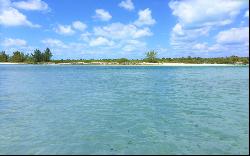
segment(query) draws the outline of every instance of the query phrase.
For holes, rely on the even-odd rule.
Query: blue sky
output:
[[[0,0],[0,50],[3,50],[10,54],[17,49],[26,53],[30,53],[37,48],[42,50],[48,47],[52,50],[54,59],[77,59],[119,58],[123,57],[130,58],[139,59],[144,57],[146,52],[150,50],[157,50],[159,57],[184,57],[188,56],[205,57],[215,57],[236,55],[241,56],[249,56],[249,0],[184,0],[186,1],[170,0],[79,0]]]

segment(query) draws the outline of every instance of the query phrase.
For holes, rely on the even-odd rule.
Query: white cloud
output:
[[[114,42],[113,41],[109,41],[109,40],[103,37],[97,37],[96,39],[92,39],[89,43],[90,46],[110,46],[114,45]]]
[[[135,22],[135,25],[139,26],[148,25],[154,25],[156,23],[155,19],[152,18],[151,12],[152,11],[148,8],[144,10],[140,10],[138,13],[139,17]]]
[[[59,34],[64,35],[72,35],[76,32],[72,29],[71,25],[58,25],[56,29],[55,27],[55,31]]]
[[[216,43],[209,46],[207,43],[198,43],[193,46],[192,51],[193,52],[197,54],[200,54],[200,52],[204,52],[202,54],[204,57],[204,54],[209,55],[222,56],[220,55],[226,56],[237,55],[241,56],[245,56],[247,55],[249,50],[249,46],[242,44],[224,44]]]
[[[146,44],[147,43],[136,40],[129,40],[127,41],[126,41],[122,49],[123,50],[126,52],[130,52],[138,50],[144,50],[146,48]]]
[[[102,50],[103,51],[122,50],[121,53],[126,52],[138,51],[138,48],[142,49],[146,49],[146,43],[139,40],[141,38],[153,35],[153,34],[148,27],[146,27],[140,28],[132,24],[113,23],[105,26],[102,26],[94,27],[92,32],[91,33],[87,31],[81,34],[80,35],[80,39],[85,42],[81,43],[84,44],[84,51]],[[49,45],[57,45],[59,51],[59,46],[63,44],[57,40],[52,40],[46,41],[44,39],[43,43],[47,43]],[[66,44],[70,47],[75,48],[70,45]]]
[[[57,39],[52,38],[48,38],[41,41],[44,45],[43,48],[49,47],[53,53],[54,57],[64,58],[69,59],[81,58],[82,54],[81,53],[87,48],[86,45],[86,44],[80,42],[80,43],[75,42],[71,42],[67,43]]]
[[[7,39],[4,39],[1,45],[5,47],[11,47],[22,46],[26,46],[27,42],[25,40],[19,39],[9,38],[5,38]]]
[[[54,47],[67,48],[67,47],[61,40],[49,38],[47,39],[42,40],[42,43],[46,45],[48,47]]]
[[[11,6],[11,1],[7,0],[0,0],[0,25],[9,26],[23,26],[36,27],[40,27],[39,25],[35,24],[34,24],[28,20],[26,16],[22,13],[20,12],[16,9],[12,7]]]
[[[206,47],[208,52],[220,52],[228,50],[226,47],[220,44],[217,43],[209,47]]]
[[[26,10],[33,10],[33,11],[37,10],[41,11],[42,10],[48,10],[49,8],[48,9],[48,4],[41,0],[26,0],[28,1],[23,1],[13,2],[13,4],[16,8]]]
[[[220,54],[224,53],[223,54],[228,56],[233,55],[245,55],[248,53],[249,49],[249,28],[247,27],[242,27],[238,28],[231,28],[231,29],[219,32],[217,36],[216,37],[216,43],[211,45],[209,45],[206,43],[194,43],[192,42],[186,46],[193,46],[191,47],[193,51],[194,52],[215,52]]]
[[[94,17],[95,18],[96,18],[102,21],[109,21],[112,17],[109,12],[102,9],[96,9],[95,12],[96,13]]]
[[[87,32],[86,33],[82,33],[80,37],[81,40],[88,42],[90,39],[91,33]]]
[[[119,6],[130,11],[133,10],[134,10],[134,5],[132,1],[133,0],[126,0],[122,1],[120,4],[119,2]]]
[[[56,26],[58,27],[54,28],[54,29],[56,33],[63,35],[71,35],[75,34],[75,30],[82,31],[84,31],[87,27],[87,25],[86,24],[79,21],[76,21],[72,22],[72,25],[62,25],[60,24]]]
[[[174,26],[173,31],[174,33],[178,35],[184,35],[184,34],[181,24],[178,23]]]
[[[219,33],[216,37],[216,41],[219,43],[223,44],[238,43],[244,43],[249,42],[249,27],[241,27],[239,28],[231,28],[231,29],[219,32]]]
[[[83,31],[87,28],[87,25],[86,24],[79,21],[76,21],[72,23],[72,27],[76,29],[76,30]]]
[[[177,16],[180,23],[191,27],[195,25],[196,26],[204,26],[223,25],[230,24],[235,17],[240,13],[240,10],[245,8],[249,5],[247,0],[211,0],[208,1],[204,0],[190,0],[186,1],[172,1],[168,4],[173,11],[173,15]]]
[[[17,10],[11,7],[7,7],[9,8],[5,8],[2,10],[0,10],[0,24],[6,26],[23,26],[36,27],[40,27],[40,26],[36,24],[32,24],[27,18],[26,16]]]
[[[193,48],[194,49],[199,50],[203,50],[207,49],[207,43],[198,43],[194,45]]]
[[[177,17],[178,23],[173,27],[170,39],[170,43],[173,49],[180,52],[184,55],[184,53],[201,52],[220,51],[231,50],[228,46],[226,47],[220,43],[217,43],[213,45],[209,45],[206,43],[197,43],[197,41],[202,40],[209,36],[211,31],[219,28],[226,25],[231,24],[240,13],[243,9],[247,8],[249,2],[246,0],[239,1],[235,0],[211,0],[207,1],[201,0],[193,0],[181,1],[173,0],[169,2],[169,6],[172,10],[172,14]],[[234,49],[235,47],[230,46]],[[192,52],[189,50],[192,49]]]
[[[184,29],[182,25],[178,23],[173,28],[171,35],[171,39],[170,37],[171,44],[177,44],[175,43],[180,42],[180,44],[184,44],[179,46],[186,46],[185,44],[190,44],[190,42],[192,42],[196,40],[200,37],[209,36],[209,32],[211,28],[209,27],[203,27],[192,29]]]
[[[249,10],[247,10],[244,15],[244,17],[249,18]]]
[[[135,25],[131,24],[126,25],[121,23],[113,23],[107,26],[101,27],[95,27],[94,30],[94,34],[98,36],[104,36],[108,38],[117,39],[125,39],[140,38],[153,35],[149,28],[145,28],[141,29],[137,28]]]
[[[138,51],[136,52],[141,52],[146,49],[147,45],[145,42],[139,40],[144,38],[145,37],[152,36],[153,34],[149,28],[147,27],[140,28],[133,24],[112,23],[112,24],[107,25],[102,27],[94,27],[93,34],[84,34],[84,36],[83,37],[88,39],[90,35],[92,35],[100,37],[105,37],[105,39],[99,39],[98,41],[98,45],[100,45],[99,42],[103,43],[104,42],[105,44],[102,44],[102,48],[103,48],[111,50],[111,49],[122,50],[121,52],[133,52]],[[90,40],[93,42],[91,42],[92,46],[96,44],[95,43],[94,40]],[[109,41],[114,42],[115,40],[115,45],[114,43],[110,44],[106,44],[111,42]]]
[[[145,27],[147,28],[137,29],[138,30],[134,32],[134,36],[131,37],[137,38],[141,38],[147,36],[152,36],[153,35],[149,28]]]

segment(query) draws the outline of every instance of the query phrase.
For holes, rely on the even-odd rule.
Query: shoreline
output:
[[[24,64],[25,65],[29,63],[19,63],[5,62],[0,62],[0,65],[19,65]]]
[[[121,64],[103,63],[98,64],[94,63],[46,63],[38,64],[20,63],[2,62],[0,62],[0,65],[74,65],[91,66],[249,66],[249,64],[197,64],[179,63],[147,63],[129,64],[125,65]]]

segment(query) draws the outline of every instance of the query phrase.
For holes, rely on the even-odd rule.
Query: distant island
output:
[[[67,59],[53,60],[52,58],[53,54],[49,48],[45,48],[44,53],[37,49],[31,54],[26,54],[22,52],[18,51],[13,52],[11,56],[4,51],[0,52],[0,63],[3,64],[61,64],[84,65],[171,65],[187,65],[191,64],[196,65],[206,64],[213,65],[249,65],[249,57],[244,57],[234,56],[226,57],[208,58],[194,57],[188,56],[190,57],[170,58],[157,58],[157,52],[153,51],[146,52],[144,59],[129,59],[125,58],[109,59]]]

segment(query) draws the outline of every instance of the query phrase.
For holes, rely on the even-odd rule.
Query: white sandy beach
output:
[[[144,63],[139,65],[154,66],[240,66],[242,65],[236,64],[195,64],[179,63]]]
[[[96,66],[250,66],[247,64],[248,65],[236,64],[195,64],[179,63],[140,63],[133,65],[129,65],[113,64],[106,64],[102,62],[101,64],[101,61],[98,65],[98,63],[87,63],[81,62],[77,62],[75,63],[63,63],[53,64],[55,63],[47,64],[38,64],[41,65],[82,65],[89,66],[87,65]],[[4,62],[0,62],[0,65],[19,65],[17,64],[24,65],[28,63],[16,63]]]
[[[0,65],[12,65],[23,64],[27,64],[25,63],[17,63],[5,62],[0,62]]]
[[[56,65],[84,65],[89,66],[87,65],[96,66],[247,66],[249,65],[233,64],[194,64],[178,63],[141,63],[133,65],[129,65],[113,64],[108,64],[102,63],[98,64],[84,63],[59,63]]]

